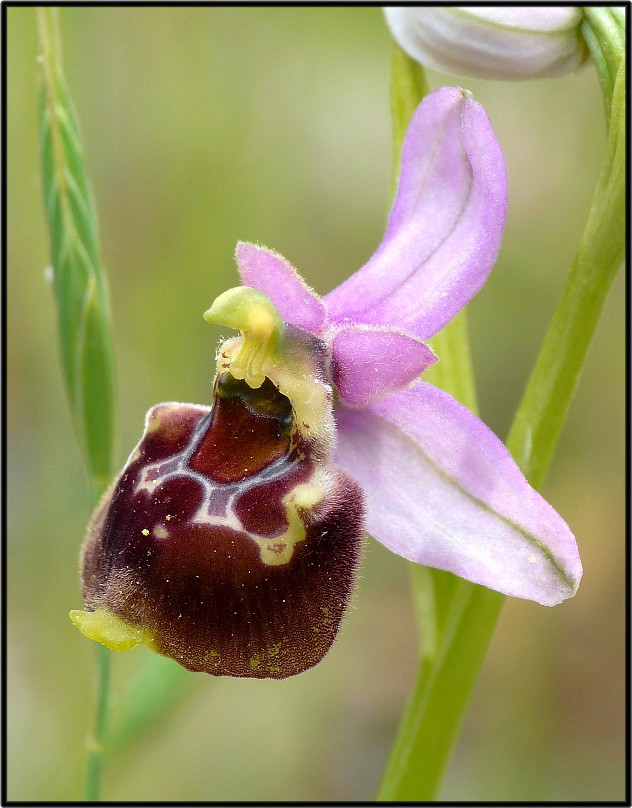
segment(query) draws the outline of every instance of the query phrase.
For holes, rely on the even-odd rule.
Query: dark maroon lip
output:
[[[362,543],[363,505],[361,490],[347,475],[322,459],[323,449],[304,439],[296,424],[292,404],[269,379],[256,389],[222,371],[215,382],[212,408],[183,404],[159,404],[149,412],[144,437],[92,521],[83,551],[83,585],[86,610],[103,608],[130,625],[147,631],[155,649],[193,671],[254,678],[284,678],[304,671],[320,661],[332,645],[353,589]]]

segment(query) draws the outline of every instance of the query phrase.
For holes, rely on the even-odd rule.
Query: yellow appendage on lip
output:
[[[158,652],[151,634],[146,630],[127,623],[105,608],[101,607],[93,611],[71,610],[69,614],[71,621],[86,637],[102,644],[114,651],[123,651],[130,650],[140,644],[145,644],[151,651]]]

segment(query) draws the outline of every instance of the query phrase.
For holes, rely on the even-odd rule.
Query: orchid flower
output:
[[[70,616],[85,635],[119,651],[142,643],[191,669],[219,675],[283,678],[315,665],[331,646],[349,600],[365,532],[405,559],[448,571],[509,595],[553,605],[575,594],[582,572],[575,539],[562,518],[528,483],[499,439],[475,416],[447,394],[418,378],[436,358],[427,343],[483,286],[495,262],[501,241],[508,195],[503,157],[484,109],[459,88],[442,88],[430,94],[416,109],[404,143],[398,189],[382,243],[367,264],[323,299],[313,292],[284,257],[248,242],[237,245],[236,260],[243,285],[222,294],[205,314],[207,320],[240,330],[241,335],[223,342],[218,352],[213,407],[168,403],[150,409],[142,439],[94,515],[83,551],[84,610]]]

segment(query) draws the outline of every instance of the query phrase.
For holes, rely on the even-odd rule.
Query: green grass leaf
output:
[[[194,692],[195,685],[200,683],[200,679],[170,659],[146,651],[134,675],[127,681],[115,706],[112,711],[112,728],[107,748],[110,757],[123,757],[131,745],[142,742],[148,733],[156,731],[171,709],[189,693]]]
[[[49,231],[53,284],[57,307],[63,371],[72,418],[91,482],[93,506],[97,502],[112,477],[115,412],[115,387],[114,354],[105,274],[101,264],[96,210],[86,173],[77,118],[63,75],[55,8],[38,8],[38,26],[42,52],[40,58],[40,141],[44,205]],[[90,801],[98,801],[103,760],[103,749],[109,711],[111,654],[101,646],[98,650],[97,707],[94,728],[89,744],[86,797]]]
[[[44,203],[49,230],[54,289],[58,311],[62,366],[74,425],[93,485],[95,497],[105,488],[112,474],[115,410],[115,381],[113,344],[105,274],[101,265],[96,211],[85,168],[78,123],[62,70],[53,9],[46,8],[39,11],[41,43],[40,138]]]

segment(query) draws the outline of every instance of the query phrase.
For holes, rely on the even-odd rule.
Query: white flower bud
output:
[[[562,75],[575,69],[586,59],[588,52],[581,35],[580,26],[582,15],[580,7],[483,6],[451,7],[406,6],[402,7],[386,7],[384,11],[387,22],[396,41],[413,58],[425,65],[441,71],[469,77],[514,80]]]

